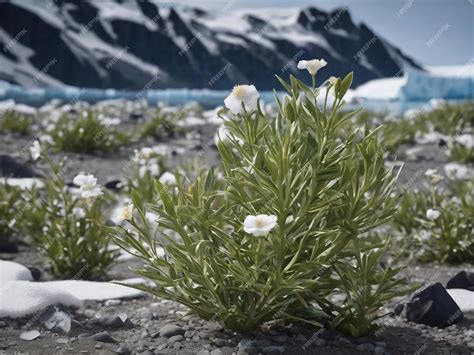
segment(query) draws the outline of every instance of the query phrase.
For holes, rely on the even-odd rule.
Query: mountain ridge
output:
[[[251,83],[261,90],[268,90],[279,86],[273,75],[286,76],[297,73],[296,64],[300,59],[325,58],[329,65],[320,72],[324,78],[330,75],[344,75],[350,71],[355,71],[354,85],[359,85],[373,79],[400,75],[403,67],[422,69],[421,65],[377,35],[364,23],[354,24],[347,8],[341,8],[328,12],[312,7],[301,9],[255,9],[211,12],[191,7],[160,7],[148,0],[104,1],[105,2],[63,0],[34,2],[11,0],[0,4],[0,58],[0,79],[29,88],[70,86],[132,90],[171,88],[201,88],[225,90],[237,83]]]

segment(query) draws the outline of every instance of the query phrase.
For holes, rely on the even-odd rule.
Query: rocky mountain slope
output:
[[[136,90],[155,88],[195,88],[228,89],[236,83],[253,83],[261,90],[279,87],[274,77],[275,73],[285,77],[295,72],[298,59],[325,58],[329,64],[325,69],[326,73],[342,75],[354,69],[356,86],[371,79],[399,75],[401,68],[421,68],[418,64],[384,39],[380,37],[364,24],[354,24],[346,7],[326,13],[313,7],[308,8],[232,10],[232,3],[213,13],[194,8],[160,6],[150,0],[95,1],[91,0],[9,0],[0,2],[0,78],[27,87],[54,87],[71,86]]]

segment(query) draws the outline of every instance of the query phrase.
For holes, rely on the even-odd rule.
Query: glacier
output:
[[[348,91],[346,98],[349,108],[360,107],[377,111],[384,110],[396,113],[402,113],[428,105],[440,100],[453,101],[474,100],[474,63],[462,66],[445,68],[441,67],[429,68],[427,72],[408,70],[405,76],[371,80],[353,90]],[[39,106],[54,99],[58,99],[65,103],[80,101],[95,103],[106,100],[117,99],[124,99],[132,101],[145,100],[152,105],[164,104],[173,106],[185,104],[189,102],[196,102],[206,108],[213,108],[222,105],[230,91],[224,90],[196,89],[157,89],[137,91],[129,91],[110,89],[91,89],[74,87],[56,88],[26,89],[18,85],[0,80],[0,100],[5,103],[0,105],[0,111],[6,111],[12,102],[34,106]],[[275,101],[275,93],[270,91],[260,91],[261,101],[271,103]]]

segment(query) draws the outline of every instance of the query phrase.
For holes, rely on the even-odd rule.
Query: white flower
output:
[[[34,161],[38,160],[41,155],[41,146],[39,142],[40,141],[35,140],[30,148],[30,150],[31,156]]]
[[[97,184],[97,179],[93,175],[89,174],[86,175],[82,174],[78,174],[73,180],[74,184],[80,187],[79,191],[82,198],[87,198],[96,197],[102,195],[102,190]]]
[[[445,178],[439,174],[438,173],[436,169],[427,169],[424,175],[428,177],[433,184],[437,184],[438,183]]]
[[[439,218],[441,214],[439,211],[432,209],[428,209],[426,212],[426,217],[430,220],[435,220]]]
[[[231,93],[224,101],[225,106],[234,114],[239,114],[242,110],[242,103],[247,111],[252,111],[256,109],[258,100],[260,95],[254,85],[236,85],[233,89]]]
[[[79,207],[75,207],[72,209],[72,213],[76,218],[81,219],[85,217],[86,215],[86,214],[83,208]]]
[[[328,80],[331,85],[335,85],[338,79],[337,77],[333,76],[331,76]]]
[[[159,181],[163,184],[176,184],[176,179],[175,175],[169,172],[166,172],[162,174],[162,175],[159,179]]]
[[[120,218],[122,220],[131,220],[132,218],[134,206],[133,203],[131,203],[129,204],[123,208]]]
[[[315,59],[311,60],[303,60],[299,61],[297,65],[298,69],[306,69],[311,75],[315,75],[321,68],[327,65],[327,62],[323,59],[317,60],[319,59]]]
[[[251,215],[247,216],[244,222],[244,231],[255,236],[262,236],[266,235],[276,226],[277,222],[277,217],[274,215],[267,215],[262,214],[254,216]]]

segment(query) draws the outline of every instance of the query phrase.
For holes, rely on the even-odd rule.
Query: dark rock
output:
[[[123,182],[120,180],[113,180],[106,182],[104,185],[104,187],[113,191],[120,191],[123,187]]]
[[[366,351],[370,352],[374,351],[375,348],[373,344],[369,343],[363,343],[357,346],[357,348],[358,351]]]
[[[471,272],[461,271],[453,277],[447,282],[446,288],[449,289],[457,288],[460,289],[464,289],[472,291],[474,291],[474,273]]]
[[[41,276],[41,272],[37,267],[31,266],[27,266],[27,267],[30,271],[34,280],[36,281],[40,280]]]
[[[400,304],[396,306],[394,310],[394,314],[397,316],[400,316],[404,309],[405,305],[404,304]]]
[[[169,325],[166,325],[160,329],[159,334],[160,336],[168,338],[175,335],[184,335],[185,331],[180,327],[176,325],[171,324],[167,324]]]
[[[428,287],[415,295],[411,301],[407,305],[406,315],[408,321],[425,324],[430,326],[443,328],[459,322],[463,319],[463,313],[455,302],[440,283],[437,283]]]
[[[99,342],[108,343],[117,343],[118,341],[111,336],[108,332],[99,332],[89,337],[92,339]]]
[[[8,155],[0,154],[0,176],[4,177],[23,178],[30,178],[39,176],[31,167],[26,164],[21,163],[12,157]]]
[[[131,354],[131,351],[129,347],[125,345],[120,346],[118,349],[115,350],[116,353],[124,355],[128,355]]]
[[[216,339],[213,339],[213,343],[217,346],[219,347],[223,347],[227,343],[225,339],[218,338],[214,338]]]
[[[284,353],[285,349],[283,346],[267,346],[262,349],[262,352],[265,354],[269,353],[268,354]]]
[[[18,253],[19,250],[17,244],[12,241],[6,240],[4,237],[0,238],[0,253]]]
[[[124,323],[120,317],[111,315],[104,315],[106,316],[102,316],[99,320],[99,324],[104,327],[117,328],[121,328],[124,324]]]
[[[277,336],[273,336],[270,338],[273,342],[282,343],[286,342],[288,338],[286,335],[275,335]]]

